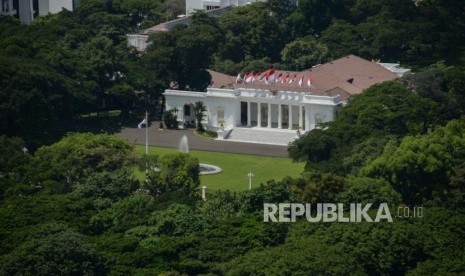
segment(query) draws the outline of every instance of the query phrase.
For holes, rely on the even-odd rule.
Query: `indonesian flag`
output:
[[[261,81],[265,81],[267,80],[267,76],[268,76],[270,70],[265,71],[260,77],[259,80]]]
[[[275,71],[276,69],[274,68],[270,70],[267,75],[266,78],[267,81],[273,81],[275,78]]]
[[[254,73],[252,70],[251,72],[247,74],[244,78],[246,83],[248,83],[252,81],[253,79]]]
[[[298,82],[300,87],[302,87],[303,82],[304,78],[304,76],[302,76],[299,81],[300,82]]]
[[[281,73],[279,73],[278,77],[277,77],[275,82],[277,83],[282,81],[283,74]]]
[[[147,127],[147,118],[145,118],[138,124],[138,128],[141,129],[143,124],[144,125]]]
[[[311,76],[308,76],[307,82],[307,86],[310,87],[311,87],[312,83],[312,81]]]
[[[239,83],[237,82],[242,81],[242,78],[240,73],[239,72],[236,79],[236,83]]]
[[[295,75],[291,78],[290,77],[289,84],[290,84],[294,82],[297,76],[297,74],[293,74]]]
[[[283,79],[282,77],[282,81],[283,85],[285,83],[287,83],[289,75],[289,72],[287,72],[286,75],[284,75]]]
[[[259,72],[253,77],[253,81],[259,80],[261,75],[261,72]]]

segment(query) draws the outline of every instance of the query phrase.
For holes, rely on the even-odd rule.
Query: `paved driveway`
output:
[[[221,152],[246,154],[277,157],[288,157],[287,146],[283,146],[234,142],[219,141],[201,137],[193,134],[193,130],[158,130],[159,122],[153,122],[149,128],[149,145],[156,146],[173,148],[177,148],[180,140],[183,135],[186,135],[188,139],[190,149]],[[120,132],[116,134],[125,138],[132,143],[141,145],[145,145],[145,129],[140,129],[136,128],[122,128]]]

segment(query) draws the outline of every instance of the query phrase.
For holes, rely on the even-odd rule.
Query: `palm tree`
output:
[[[204,132],[205,130],[201,122],[202,122],[203,119],[205,115],[204,113],[206,110],[207,112],[206,107],[202,101],[199,101],[195,102],[193,110],[195,118],[196,118],[196,130],[199,132]]]

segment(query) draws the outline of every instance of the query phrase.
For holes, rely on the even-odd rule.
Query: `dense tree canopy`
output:
[[[184,2],[179,0],[81,0],[76,10],[38,17],[29,27],[10,17],[0,17],[0,268],[0,275],[201,275],[351,274],[384,275],[465,274],[464,249],[465,152],[464,93],[464,1],[436,0],[299,0],[298,6],[275,0],[240,7],[214,18],[199,12],[190,18],[191,24],[151,35],[149,48],[143,54],[126,45],[125,33],[134,33],[184,13]],[[299,177],[264,183],[253,189],[241,192],[209,191],[206,201],[200,200],[199,160],[186,154],[159,157],[142,182],[134,177],[134,147],[118,137],[105,134],[75,133],[60,137],[86,117],[99,116],[99,112],[117,108],[125,118],[142,106],[150,108],[162,103],[161,94],[168,87],[204,92],[210,83],[209,68],[233,75],[254,70],[262,71],[273,67],[300,70],[349,54],[412,66],[419,71],[404,80],[379,84],[352,98],[338,112],[336,120],[307,133],[289,147],[292,159],[307,161],[306,171]],[[263,223],[263,204],[287,202],[306,203],[388,203],[394,222],[368,223],[311,223],[302,218],[293,223]],[[396,208],[413,207],[424,206],[424,217],[395,218]],[[170,126],[175,126],[176,119],[173,113],[165,113]],[[29,154],[21,149],[32,145]],[[144,95],[146,106],[138,96]]]
[[[346,158],[346,162],[351,162],[347,158],[354,160],[355,156],[347,156],[346,151],[361,151],[362,147],[357,145],[363,143],[367,146],[367,138],[378,139],[381,145],[387,141],[382,138],[390,135],[394,137],[401,137],[407,134],[418,134],[425,133],[437,123],[438,116],[437,104],[431,100],[423,98],[413,93],[397,82],[386,82],[367,89],[364,93],[353,97],[346,106],[341,108],[335,121],[327,124],[325,129],[317,129],[309,132],[300,139],[293,142],[289,149],[290,156],[295,160],[308,160],[308,166],[329,166],[331,171],[343,172],[351,167],[342,168],[341,158]],[[367,155],[372,155],[374,151],[365,151],[363,156],[358,157],[363,161]]]

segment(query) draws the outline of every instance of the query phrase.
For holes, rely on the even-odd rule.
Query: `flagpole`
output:
[[[146,112],[145,116],[146,120],[145,137],[145,147],[146,163],[146,174],[148,174],[148,126],[149,128],[148,113],[146,108]]]

